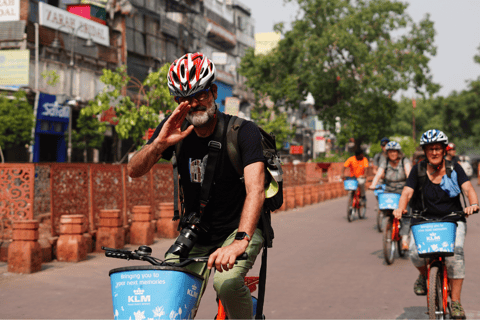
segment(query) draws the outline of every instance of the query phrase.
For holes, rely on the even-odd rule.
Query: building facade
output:
[[[154,70],[188,52],[203,52],[216,63],[218,74],[216,83],[219,88],[219,104],[222,111],[227,111],[247,116],[254,97],[244,85],[245,80],[236,71],[247,48],[254,48],[254,22],[249,8],[236,0],[11,0],[5,2],[5,7],[0,7],[0,63],[5,50],[16,52],[28,50],[28,60],[23,66],[27,71],[23,81],[11,80],[0,81],[0,90],[17,90],[22,87],[27,89],[36,114],[35,143],[31,150],[31,161],[83,161],[83,152],[79,150],[68,151],[69,147],[67,133],[75,129],[79,111],[105,87],[100,80],[104,68],[113,70],[122,65],[127,65],[128,74],[142,81]],[[113,162],[121,158],[128,148],[128,143],[117,142],[114,130],[107,130],[104,146],[93,161]],[[39,105],[40,101],[46,101],[47,105]],[[52,84],[52,77],[56,78],[56,84]],[[9,159],[14,162],[23,159]]]

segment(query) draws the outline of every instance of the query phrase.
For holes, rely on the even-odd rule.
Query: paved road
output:
[[[375,228],[373,193],[368,192],[367,220],[346,221],[346,197],[341,198],[274,215],[273,222],[276,234],[273,248],[269,252],[267,291],[265,310],[267,319],[320,319],[365,319],[370,318],[397,319],[426,319],[426,298],[414,296],[413,285],[418,273],[408,259],[397,258],[393,265],[387,266],[383,260],[381,236]],[[117,267],[142,263],[105,258],[100,254],[89,254],[88,260],[78,263],[67,263],[53,262],[44,265],[41,272],[28,275],[8,274],[6,263],[0,263],[0,318],[25,319],[113,319],[108,271]],[[467,260],[467,279],[464,286],[462,301],[469,319],[480,319],[480,307],[479,298],[480,274],[476,269],[480,261],[480,215],[469,219],[467,242],[465,248]],[[197,315],[197,319],[213,319],[216,308],[214,292],[210,283]],[[154,255],[161,256],[173,241],[161,239],[152,246]],[[258,272],[260,260],[252,272]],[[475,179],[474,186],[480,192]]]

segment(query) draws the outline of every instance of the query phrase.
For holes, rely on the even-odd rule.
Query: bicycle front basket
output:
[[[356,190],[358,186],[358,181],[354,179],[346,179],[348,180],[344,180],[344,186],[345,190],[351,191],[352,190]]]
[[[133,266],[110,270],[111,285],[113,305],[114,319],[193,319],[196,313],[196,308],[197,302],[200,297],[203,277],[183,268],[155,266]]]
[[[382,193],[378,195],[378,197],[379,209],[384,210],[390,209],[391,210],[397,209],[400,198],[400,194],[394,193]]]
[[[448,256],[453,256],[454,254],[456,231],[456,223],[452,222],[427,222],[413,225],[411,227],[418,253],[421,258],[437,255]]]

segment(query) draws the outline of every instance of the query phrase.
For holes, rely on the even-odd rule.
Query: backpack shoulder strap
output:
[[[238,135],[239,129],[244,119],[240,118],[236,116],[232,116],[228,124],[227,129],[227,153],[230,160],[235,169],[240,176],[243,176],[243,167],[238,145]]]
[[[180,212],[183,216],[184,207],[183,202],[183,196],[182,192],[179,192],[179,184],[178,161],[181,150],[181,147],[183,143],[183,139],[175,145],[175,150],[173,154],[172,160],[174,185],[174,215],[172,221],[180,220]],[[182,124],[181,131],[185,131],[190,124],[186,119]],[[181,213],[178,207],[178,203],[179,193],[180,195],[180,200],[182,208],[181,209]],[[177,229],[180,230],[180,224]]]
[[[453,161],[452,161],[445,159],[445,163],[446,173],[449,179],[450,177],[451,179],[451,175],[454,170],[454,165]]]
[[[421,202],[424,211],[426,209],[424,201],[423,190],[427,177],[427,163],[424,159],[423,161],[419,162],[417,167],[418,173],[418,183],[416,192],[418,192]]]

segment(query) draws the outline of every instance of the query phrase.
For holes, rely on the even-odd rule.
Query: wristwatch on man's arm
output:
[[[245,232],[237,232],[235,236],[235,240],[242,240],[246,239],[249,243],[251,239],[251,236],[250,236]]]

